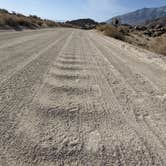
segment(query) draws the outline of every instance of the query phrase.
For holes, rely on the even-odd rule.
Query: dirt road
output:
[[[0,166],[59,166],[63,165],[80,166],[153,166],[166,166],[166,61],[158,55],[139,49],[119,41],[103,36],[92,31],[88,31],[69,29],[51,29],[49,30],[28,31],[20,32],[6,32],[0,33]]]

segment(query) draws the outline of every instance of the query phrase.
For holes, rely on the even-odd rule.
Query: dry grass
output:
[[[148,38],[147,36],[145,37],[142,32],[138,33],[130,31],[129,27],[125,26],[120,26],[116,27],[111,25],[98,25],[96,29],[102,32],[106,35],[120,40],[124,41],[137,46],[144,48],[157,53],[162,54],[166,56],[166,34],[163,35],[159,37],[150,37]]]
[[[96,28],[97,30],[103,32],[105,29],[107,25],[98,25]]]
[[[124,35],[128,35],[130,30],[129,27],[125,26],[121,25],[123,26],[118,26],[118,31],[122,33]]]
[[[128,33],[127,27],[122,27],[124,26],[117,27],[110,25],[99,25],[98,27],[97,25],[97,30],[98,30],[102,32],[106,35],[120,40],[125,41],[125,35],[129,34]]]
[[[166,56],[166,34],[163,35],[159,37],[154,38],[149,44],[149,48],[153,51],[157,53],[158,53],[162,54]]]
[[[32,23],[29,18],[28,20],[26,17],[19,17],[15,15],[5,14],[0,14],[0,25],[16,26],[20,26],[18,25],[23,26],[30,26]]]
[[[33,29],[43,27],[52,27],[59,26],[57,25],[59,24],[54,21],[48,20],[44,20],[39,17],[30,15],[31,16],[25,16],[21,14],[18,14],[14,12],[13,13],[9,13],[9,12],[3,9],[0,9],[0,27],[3,28],[11,28],[18,29],[24,27]]]

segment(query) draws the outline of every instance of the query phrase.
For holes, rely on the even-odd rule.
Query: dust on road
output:
[[[83,165],[96,166],[113,165],[132,166],[141,165],[145,166],[154,165],[158,165],[162,166],[166,165],[166,76],[166,62],[160,56],[113,39],[99,35],[95,32],[72,29],[66,29],[59,28],[47,30],[22,32],[18,33],[12,32],[5,34],[7,35],[0,34],[0,123],[0,166],[30,166]]]

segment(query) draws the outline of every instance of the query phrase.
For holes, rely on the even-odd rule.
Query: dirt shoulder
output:
[[[151,51],[164,55],[166,55],[166,32],[165,28],[158,26],[155,28],[151,28],[149,29],[145,27],[132,27],[128,25],[124,25],[116,27],[117,26],[107,25],[101,25],[97,27],[97,30],[101,31],[103,33],[108,36],[124,41],[134,45]]]

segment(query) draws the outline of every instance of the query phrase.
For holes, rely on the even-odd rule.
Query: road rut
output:
[[[97,33],[98,32],[73,29],[58,28],[53,29],[34,31],[0,33],[0,140],[0,166],[29,166],[80,165],[98,166],[111,165],[134,166],[141,165],[146,166],[155,165],[162,166],[166,165],[166,61],[158,55],[141,49],[111,38],[106,37]]]

